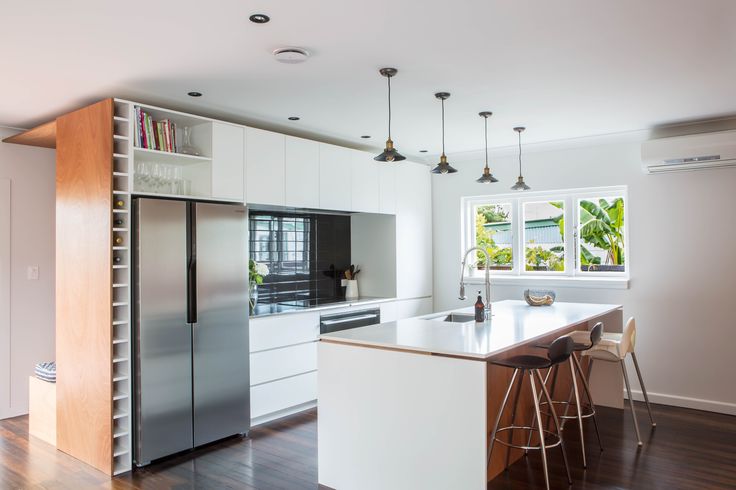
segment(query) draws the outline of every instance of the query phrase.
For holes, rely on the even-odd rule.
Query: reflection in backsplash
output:
[[[339,279],[340,275],[350,264],[350,217],[339,215],[289,213],[250,211],[249,224],[250,258],[269,267],[270,273],[259,288],[258,303],[270,303],[308,299],[326,299],[340,297],[343,293]]]

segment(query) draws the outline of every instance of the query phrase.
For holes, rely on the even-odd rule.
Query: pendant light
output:
[[[435,168],[433,168],[431,172],[435,174],[442,174],[455,173],[458,171],[447,162],[447,158],[445,154],[445,125],[444,102],[450,95],[450,93],[444,92],[438,92],[434,96],[441,100],[442,110],[442,155],[441,153],[440,161]]]
[[[481,183],[493,183],[499,181],[491,174],[488,162],[488,142],[487,123],[488,119],[493,113],[489,111],[484,111],[479,113],[479,117],[480,116],[484,118],[485,139],[485,165],[482,176],[475,181]]]
[[[521,144],[521,134],[525,129],[525,127],[517,127],[513,128],[518,134],[519,158],[519,174],[517,182],[511,188],[511,190],[516,190],[521,191],[530,190],[530,188],[524,181],[522,173],[522,167]]]
[[[388,88],[388,138],[386,142],[386,146],[383,152],[374,158],[374,160],[382,162],[396,162],[405,160],[405,157],[399,153],[394,147],[393,141],[391,139],[391,86],[390,82],[391,78],[397,74],[397,69],[393,68],[383,68],[378,71],[381,75],[387,78]]]

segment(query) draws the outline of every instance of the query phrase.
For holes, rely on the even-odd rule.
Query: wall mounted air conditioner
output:
[[[712,168],[736,166],[736,130],[715,132],[654,139],[642,143],[641,150],[642,163],[644,171],[650,174],[654,173]]]

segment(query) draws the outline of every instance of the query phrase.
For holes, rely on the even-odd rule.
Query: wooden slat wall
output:
[[[57,166],[56,171],[56,346],[57,376],[57,448],[107,473],[112,475],[112,437],[111,262],[111,201],[112,197],[113,101],[108,99],[56,119]]]

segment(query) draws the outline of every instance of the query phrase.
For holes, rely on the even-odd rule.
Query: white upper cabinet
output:
[[[397,294],[398,298],[418,298],[432,295],[432,251],[431,184],[429,168],[427,166],[404,161],[396,166],[396,187],[402,190],[396,193],[396,236]]]
[[[319,189],[320,209],[349,211],[352,205],[351,192],[352,181],[351,180],[352,150],[345,148],[319,142],[320,154]]]
[[[352,195],[351,210],[361,212],[378,213],[380,210],[380,188],[379,167],[380,163],[373,160],[373,155],[362,151],[352,150],[352,170],[351,184]]]
[[[244,127],[218,122],[213,122],[212,149],[212,198],[239,201],[243,201],[244,195]]]
[[[245,140],[246,169],[245,176],[246,194],[245,199],[247,203],[277,205],[284,205],[285,201],[285,135],[268,131],[252,128],[245,128]]]
[[[313,141],[290,136],[286,136],[285,143],[285,205],[294,207],[319,208],[320,204],[320,162],[319,158],[320,152],[319,143]]]
[[[396,214],[396,167],[402,163],[376,162],[379,166],[379,212],[386,214]]]

